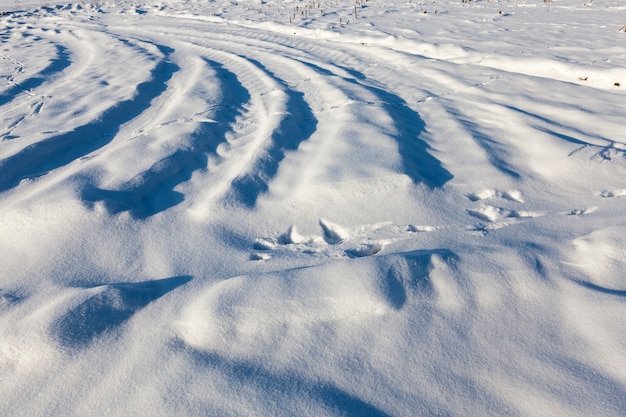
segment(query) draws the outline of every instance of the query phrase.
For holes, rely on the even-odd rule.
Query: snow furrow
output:
[[[626,401],[624,305],[626,158],[624,90],[626,61],[621,0],[599,2],[406,0],[129,1],[36,5],[30,0],[0,0],[0,41],[0,415],[225,416],[412,416],[417,415],[622,416]]]

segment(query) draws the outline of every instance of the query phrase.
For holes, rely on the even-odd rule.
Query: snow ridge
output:
[[[0,384],[0,415],[285,416],[412,416],[417,415],[622,416],[626,402],[626,324],[625,236],[626,154],[624,91],[626,81],[622,2],[413,0],[323,1],[178,1],[49,3],[2,0],[0,66]]]

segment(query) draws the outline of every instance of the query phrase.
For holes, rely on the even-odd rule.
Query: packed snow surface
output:
[[[73,3],[1,0],[0,103],[0,416],[624,416],[626,401],[626,7],[623,0],[358,0],[242,0]]]

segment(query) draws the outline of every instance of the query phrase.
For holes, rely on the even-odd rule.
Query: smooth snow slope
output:
[[[120,1],[39,6],[2,0],[0,81],[0,416],[483,416],[622,416],[626,407],[626,57],[625,6],[621,0],[413,1],[226,1],[129,3]]]

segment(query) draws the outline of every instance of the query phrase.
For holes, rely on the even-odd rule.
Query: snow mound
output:
[[[392,255],[384,257],[343,260],[329,264],[274,273],[249,275],[231,278],[213,285],[197,296],[188,308],[183,312],[179,328],[184,341],[195,348],[245,357],[260,351],[266,353],[278,348],[285,339],[299,340],[303,343],[315,344],[316,333],[333,328],[345,330],[354,327],[368,327],[368,322],[401,309],[409,300],[411,294],[428,283],[432,257],[449,257],[449,254],[423,251],[401,255]]]

